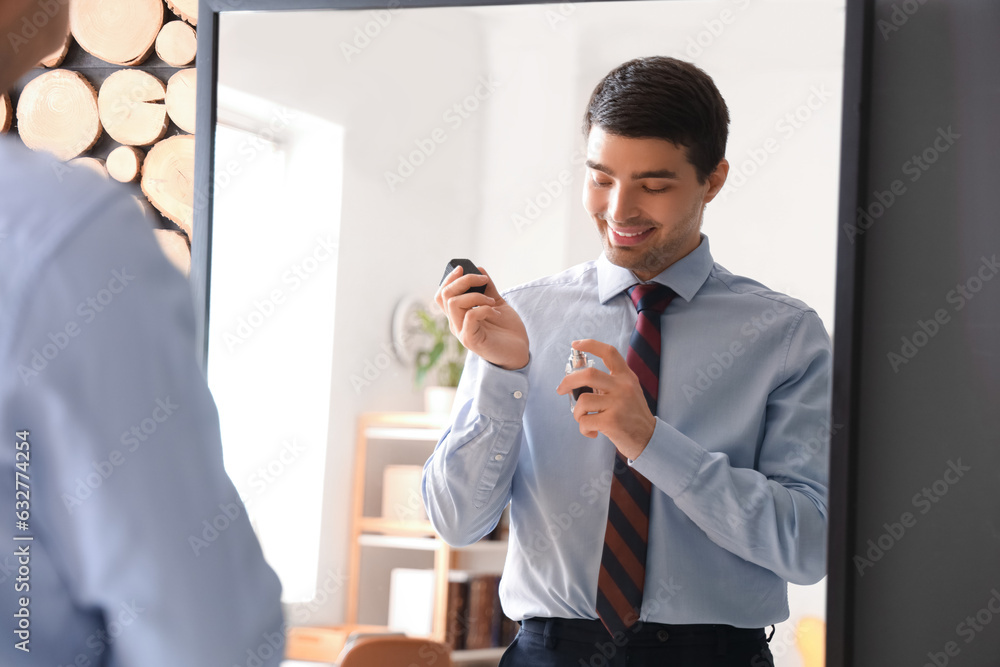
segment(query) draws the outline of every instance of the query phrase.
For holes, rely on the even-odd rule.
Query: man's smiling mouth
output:
[[[616,245],[628,246],[638,244],[647,238],[655,229],[651,227],[647,228],[627,228],[619,230],[609,225],[608,226],[611,240]]]

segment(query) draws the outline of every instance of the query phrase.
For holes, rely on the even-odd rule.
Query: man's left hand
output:
[[[569,394],[573,389],[589,385],[596,392],[581,394],[574,409],[574,417],[579,423],[580,432],[586,437],[595,438],[600,433],[606,435],[623,455],[634,461],[646,447],[655,429],[656,419],[649,409],[637,376],[628,366],[625,360],[613,346],[591,339],[586,339],[572,342],[572,348],[599,357],[608,369],[608,374],[595,368],[581,369],[566,376],[556,389],[558,394]]]

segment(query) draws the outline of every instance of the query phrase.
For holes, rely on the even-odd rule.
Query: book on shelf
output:
[[[451,571],[449,575],[449,580],[447,610],[447,619],[445,643],[453,650],[463,649],[466,643],[467,629],[467,623],[464,616],[468,607],[469,581],[469,573],[461,571]]]
[[[500,605],[499,588],[500,575],[454,570],[449,573],[445,642],[452,650],[480,649],[508,646],[517,632],[519,625],[505,616]],[[428,635],[432,632],[434,571],[425,569],[393,568],[390,580],[390,594],[389,627],[415,636]]]

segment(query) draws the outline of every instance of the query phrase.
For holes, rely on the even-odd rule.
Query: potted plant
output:
[[[450,331],[447,319],[442,313],[432,313],[421,307],[415,311],[426,337],[426,344],[416,350],[415,360],[416,374],[415,379],[418,387],[424,386],[425,411],[433,413],[450,413],[455,397],[456,390],[464,365],[466,350],[460,342]],[[425,384],[432,380],[436,380],[437,384]]]

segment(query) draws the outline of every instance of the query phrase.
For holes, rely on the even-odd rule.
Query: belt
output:
[[[654,646],[716,645],[723,649],[730,642],[757,641],[765,638],[764,628],[741,628],[720,624],[687,624],[675,625],[639,621],[622,635],[611,636],[600,620],[553,618],[526,618],[521,623],[522,631],[543,636],[547,648],[553,648],[557,639],[587,643],[611,641],[618,646],[628,645],[637,647]]]

